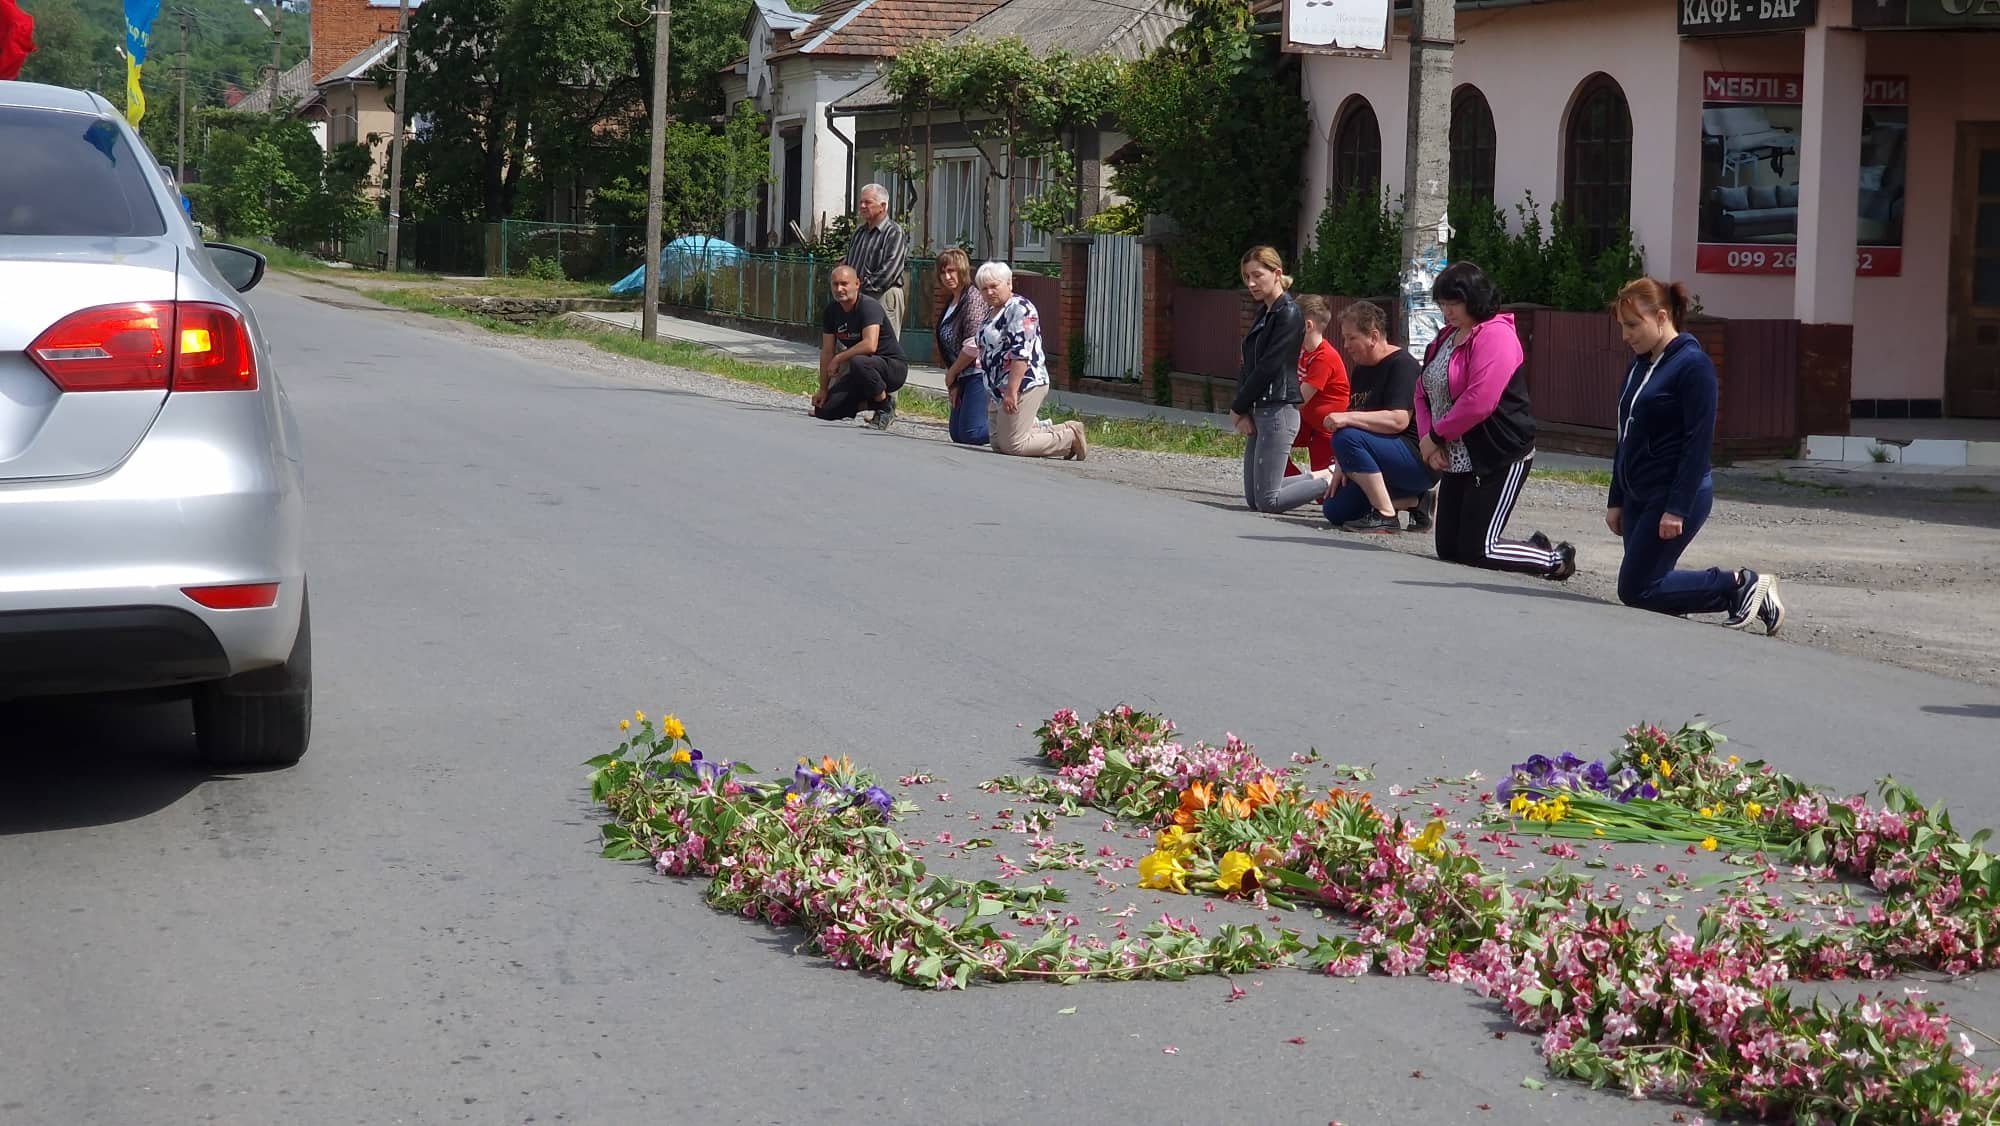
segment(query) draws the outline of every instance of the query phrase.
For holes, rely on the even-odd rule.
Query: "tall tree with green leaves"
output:
[[[1134,142],[1115,168],[1113,185],[1147,214],[1171,216],[1180,232],[1172,253],[1176,271],[1190,286],[1230,287],[1237,283],[1237,260],[1246,248],[1264,242],[1289,252],[1295,246],[1301,163],[1311,128],[1296,57],[1281,54],[1274,36],[1255,34],[1248,0],[1175,0],[1190,18],[1163,48],[1128,68],[1117,102],[1117,119]]]

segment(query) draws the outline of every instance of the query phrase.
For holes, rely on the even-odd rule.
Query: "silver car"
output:
[[[294,763],[308,747],[312,704],[302,468],[296,427],[254,314],[241,297],[262,278],[266,260],[246,249],[203,242],[157,163],[113,105],[92,93],[36,84],[0,81],[0,700],[79,693],[163,691],[193,696],[197,746],[210,760],[241,764]]]

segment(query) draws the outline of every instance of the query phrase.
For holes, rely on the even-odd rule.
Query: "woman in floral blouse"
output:
[[[1001,454],[1031,457],[1055,457],[1082,460],[1088,452],[1083,423],[1074,421],[1046,427],[1036,426],[1036,419],[1049,388],[1049,375],[1038,313],[1033,304],[1013,291],[1011,268],[1003,262],[989,261],[977,269],[976,282],[990,312],[979,333],[980,363],[991,398],[989,417],[992,449]]]

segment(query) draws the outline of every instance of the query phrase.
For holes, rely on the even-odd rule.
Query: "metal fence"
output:
[[[485,276],[488,272],[487,224],[441,220],[403,221],[399,231],[399,252],[403,269],[458,276]],[[372,219],[347,239],[311,248],[318,257],[373,269],[385,269],[388,264],[387,219]]]
[[[507,220],[498,224],[498,259],[494,272],[503,276],[528,274],[538,268],[558,270],[565,279],[577,281],[613,281],[629,273],[642,260],[646,234],[643,227],[608,225],[586,225]]]
[[[796,327],[818,326],[829,298],[828,275],[838,260],[726,249],[701,253],[668,252],[661,275],[662,303],[724,316]],[[933,262],[927,258],[910,260],[905,323],[896,327],[902,350],[915,362],[930,362],[932,347],[932,321],[936,303]]]

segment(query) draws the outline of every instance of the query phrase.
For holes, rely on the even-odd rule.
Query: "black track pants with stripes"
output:
[[[1512,463],[1494,474],[1447,473],[1440,482],[1435,517],[1436,554],[1442,560],[1488,569],[1543,575],[1553,570],[1561,560],[1555,552],[1525,542],[1503,539],[1505,528],[1522,487],[1531,472],[1533,457]]]

